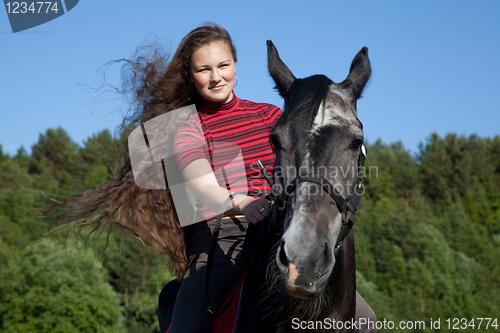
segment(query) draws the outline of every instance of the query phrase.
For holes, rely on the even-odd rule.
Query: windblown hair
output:
[[[158,254],[169,256],[169,268],[179,277],[183,276],[187,268],[187,249],[185,233],[179,222],[169,187],[165,190],[153,190],[141,188],[135,184],[128,149],[125,145],[120,157],[125,162],[117,178],[94,187],[83,193],[70,196],[62,202],[46,208],[49,212],[58,210],[57,215],[63,220],[58,228],[68,225],[76,227],[93,226],[92,234],[99,234],[110,227],[116,227],[123,235],[130,236],[153,248]],[[184,37],[171,59],[163,50],[155,47],[146,47],[147,54],[136,53],[131,60],[125,59],[117,61],[126,63],[122,68],[123,86],[121,92],[130,95],[131,101],[130,109],[133,113],[124,120],[123,127],[135,127],[162,114],[192,104],[200,104],[201,97],[189,79],[189,68],[192,54],[202,46],[215,42],[223,42],[228,46],[236,63],[236,50],[228,32],[218,24],[210,23],[193,30]],[[172,142],[179,126],[190,114],[189,112],[176,114],[164,132],[166,142]]]

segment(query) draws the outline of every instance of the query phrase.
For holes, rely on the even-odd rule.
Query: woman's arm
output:
[[[187,185],[199,200],[203,202],[210,209],[218,213],[221,207],[225,201],[233,192],[225,188],[220,187],[208,161],[205,159],[197,159],[186,166],[182,172],[182,175]],[[267,199],[255,198],[237,193],[229,203],[225,215],[236,215],[243,214],[250,222],[255,224],[265,219],[270,213],[272,209],[272,205]]]

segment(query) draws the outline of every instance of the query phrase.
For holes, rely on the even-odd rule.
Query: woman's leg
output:
[[[171,333],[186,333],[211,332],[215,316],[208,312],[205,300],[206,290],[206,274],[208,254],[211,240],[210,226],[215,223],[210,220],[208,224],[201,224],[194,229],[192,240],[193,245],[190,258],[190,266],[182,281],[174,308]],[[209,290],[210,303],[215,312],[219,309],[233,285],[236,284],[239,274],[239,262],[247,225],[247,221],[223,220],[223,228],[220,234],[212,269]]]

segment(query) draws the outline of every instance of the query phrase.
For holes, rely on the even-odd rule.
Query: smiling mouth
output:
[[[224,88],[224,85],[219,85],[215,86],[208,89],[218,91]]]

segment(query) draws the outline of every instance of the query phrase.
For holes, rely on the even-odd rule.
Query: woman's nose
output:
[[[213,70],[212,73],[211,80],[217,82],[221,80],[221,76],[218,70],[216,69],[217,70]]]

